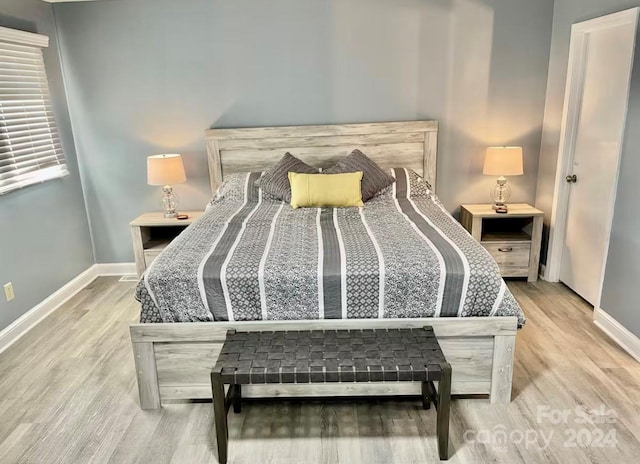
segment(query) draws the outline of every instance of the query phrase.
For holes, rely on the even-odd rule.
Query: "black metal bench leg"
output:
[[[219,464],[226,464],[227,460],[228,440],[227,410],[225,404],[225,399],[224,385],[222,381],[220,373],[212,372],[211,375],[213,400],[215,425],[217,441],[219,460]]]
[[[437,423],[438,448],[440,460],[449,460],[449,455],[448,449],[449,443],[449,431],[450,413],[451,391],[451,365],[448,363],[441,363],[441,378],[438,386]]]
[[[430,409],[432,399],[430,395],[429,388],[429,383],[428,381],[424,381],[423,383],[422,381],[422,391],[421,400],[422,398],[423,409],[427,410]]]
[[[233,385],[234,390],[232,400],[233,409],[234,413],[238,414],[241,413],[241,385],[239,384],[235,384],[237,385]]]

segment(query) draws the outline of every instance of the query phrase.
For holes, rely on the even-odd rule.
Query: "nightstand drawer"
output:
[[[482,244],[497,262],[500,268],[503,277],[526,277],[529,272],[529,263],[531,248],[531,242],[503,241],[494,241],[490,242],[482,242]]]
[[[151,240],[145,243],[144,244],[144,249],[143,253],[144,255],[145,267],[151,266],[151,264],[157,257],[170,243],[169,239],[164,238],[164,239]]]
[[[145,250],[144,253],[145,266],[148,267],[157,257],[161,252],[163,250],[159,250],[153,249],[155,250]]]

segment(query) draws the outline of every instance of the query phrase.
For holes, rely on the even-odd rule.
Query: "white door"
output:
[[[629,95],[629,86],[635,46],[637,21],[620,24],[616,23],[597,27],[583,35],[583,58],[578,70],[581,74],[582,86],[574,87],[579,95],[576,100],[577,123],[572,152],[564,174],[569,190],[566,225],[560,269],[560,280],[594,306],[599,303],[602,276],[608,245],[617,184],[618,170]]]

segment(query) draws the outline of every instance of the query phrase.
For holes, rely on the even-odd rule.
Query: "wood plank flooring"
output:
[[[210,403],[171,403],[159,411],[143,412],[139,407],[127,324],[137,319],[139,307],[131,295],[135,284],[108,277],[99,278],[0,356],[0,463],[171,463],[217,463]],[[636,463],[640,454],[640,365],[612,342],[592,323],[592,308],[560,284],[513,282],[508,284],[529,317],[517,340],[513,401],[508,406],[490,405],[487,399],[457,399],[452,403],[450,463]],[[329,402],[246,402],[240,415],[230,414],[230,463],[321,463],[370,464],[438,462],[434,410],[423,411],[419,401],[363,401]],[[617,417],[609,424],[577,424],[576,407],[616,411]],[[564,422],[538,416],[539,408],[552,412],[569,411]],[[502,441],[500,431],[510,434],[511,440]]]

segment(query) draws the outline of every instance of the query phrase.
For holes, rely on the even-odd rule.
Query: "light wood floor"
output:
[[[0,357],[0,463],[217,463],[211,420],[211,403],[169,404],[160,411],[143,412],[139,408],[127,325],[137,319],[138,307],[131,294],[135,283],[119,281],[115,278],[99,278]],[[610,341],[591,321],[592,309],[561,285],[517,282],[509,285],[528,316],[528,324],[518,335],[514,381],[514,399],[509,406],[491,405],[484,399],[458,399],[453,402],[451,422],[452,463],[544,463],[633,463],[640,457],[640,365]],[[418,401],[364,401],[354,402],[254,402],[245,404],[241,415],[230,414],[230,463],[340,463],[351,464],[436,462],[435,410],[423,411]],[[578,425],[572,412],[565,423],[554,424],[547,419],[536,422],[537,408],[572,409],[579,405],[593,409],[603,406],[618,413],[614,424]],[[502,428],[520,442],[502,446],[483,443]],[[541,451],[540,445],[520,439],[524,435],[543,443],[540,432],[551,438],[549,450]],[[614,447],[607,441],[584,446],[599,438],[598,428],[618,441]],[[583,429],[580,441],[571,439],[572,430]]]

